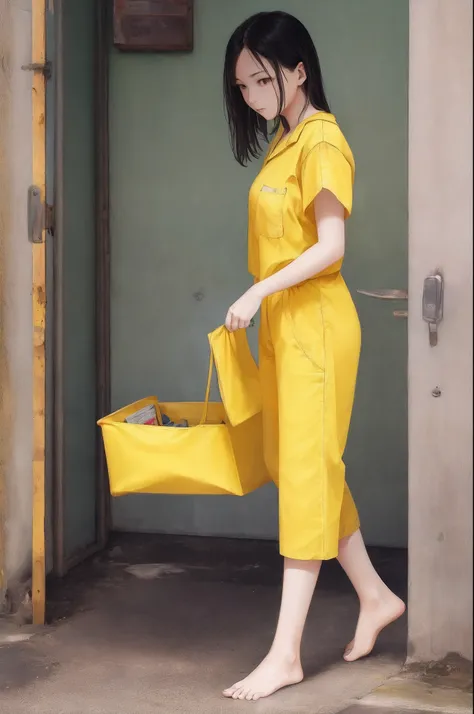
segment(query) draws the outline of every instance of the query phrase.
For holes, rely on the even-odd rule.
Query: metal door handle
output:
[[[427,277],[424,282],[422,302],[422,316],[424,321],[428,323],[429,331],[429,340],[431,346],[436,346],[438,341],[438,324],[443,320],[444,288],[444,284],[443,277],[440,273],[436,273]]]
[[[408,300],[408,290],[390,289],[384,289],[366,290],[358,289],[357,293],[373,298],[383,300]],[[402,310],[394,310],[393,315],[398,318],[408,318],[408,311]]]
[[[358,289],[357,292],[364,295],[378,299],[387,300],[399,300],[408,299],[408,293],[406,290],[388,289],[378,289],[370,291]]]

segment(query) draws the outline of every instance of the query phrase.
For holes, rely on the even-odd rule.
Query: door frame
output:
[[[110,197],[109,146],[109,56],[111,40],[111,26],[110,3],[106,0],[99,0],[97,10],[96,35],[96,55],[97,67],[95,88],[96,124],[96,196],[96,317],[97,415],[98,420],[111,411],[111,400],[110,293],[111,282],[110,273]],[[96,456],[97,461],[98,517],[97,531],[101,547],[105,546],[111,527],[110,493],[105,453],[99,427],[97,427]]]
[[[65,472],[64,411],[63,259],[64,236],[63,205],[63,88],[64,74],[63,49],[63,0],[58,0],[55,5],[55,58],[53,64],[56,84],[55,103],[55,198],[55,225],[53,271],[54,367],[52,408],[53,412],[52,468],[53,512],[53,573],[60,578],[76,565],[105,547],[108,537],[110,525],[110,502],[105,457],[98,426],[96,432],[96,497],[95,504],[96,538],[94,543],[68,556],[64,552],[65,530],[65,490],[68,486]],[[107,30],[108,12],[108,0],[99,0],[96,4],[95,33],[95,71],[94,76],[96,156],[95,175],[95,196],[96,263],[95,274],[96,395],[96,419],[110,411],[110,294],[109,261],[110,251],[109,228],[108,105],[108,69],[109,35]]]
[[[32,243],[32,324],[33,383],[32,402],[33,424],[33,451],[32,474],[33,495],[32,510],[32,598],[33,624],[43,624],[45,617],[45,578],[46,574],[45,555],[45,519],[46,497],[45,468],[45,446],[46,424],[45,420],[46,400],[45,342],[46,326],[46,241],[47,231],[43,225],[38,243]],[[32,183],[39,189],[41,203],[45,204],[46,172],[46,135],[45,128],[46,106],[46,75],[44,70],[46,61],[46,0],[32,0],[32,29],[31,62],[38,67],[33,69],[32,82]]]
[[[472,661],[472,554],[473,532],[472,501],[472,213],[473,206],[472,143],[472,66],[473,0],[410,0],[409,155],[409,269],[408,368],[409,393],[408,416],[409,455],[409,570],[408,661],[437,661],[454,652]],[[422,294],[425,277],[436,272],[445,274],[444,320],[440,323],[438,345],[430,346],[428,326],[422,319]]]

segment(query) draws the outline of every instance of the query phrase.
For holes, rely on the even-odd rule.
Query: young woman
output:
[[[354,638],[343,654],[348,663],[370,654],[380,631],[404,613],[404,603],[384,584],[372,566],[360,532],[357,511],[346,483],[343,456],[351,416],[360,348],[360,328],[357,313],[340,272],[345,248],[345,219],[351,214],[354,159],[325,97],[318,55],[309,34],[299,20],[283,12],[264,12],[251,17],[235,30],[228,44],[225,59],[224,84],[227,113],[235,158],[243,165],[260,154],[261,140],[266,139],[268,122],[275,122],[276,132],[270,144],[263,167],[252,186],[249,199],[249,269],[255,284],[229,308],[226,320],[228,330],[245,329],[261,307],[259,354],[263,401],[265,460],[279,491],[280,550],[285,559],[281,610],[273,643],[265,660],[246,678],[223,692],[234,699],[256,700],[303,679],[300,655],[302,633],[322,562],[337,557],[360,598],[360,613]]]

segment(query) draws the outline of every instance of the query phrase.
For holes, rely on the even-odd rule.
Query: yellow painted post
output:
[[[33,282],[32,286],[33,308],[33,531],[32,554],[32,590],[33,624],[43,624],[45,620],[45,330],[46,312],[45,245],[46,231],[43,231],[42,242],[32,244]],[[45,201],[46,162],[45,135],[46,94],[45,79],[43,71],[34,70],[32,77],[32,108],[33,164],[33,184],[40,188],[42,201]],[[46,45],[45,0],[32,0],[32,64],[44,65],[46,58]]]

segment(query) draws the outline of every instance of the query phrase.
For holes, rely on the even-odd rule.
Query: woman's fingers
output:
[[[238,329],[238,318],[233,314],[232,309],[230,309],[227,316],[226,321],[226,326],[229,331],[232,332]]]
[[[228,330],[232,332],[241,329],[247,329],[249,326],[251,321],[240,317],[233,313],[232,308],[230,308],[227,314],[225,325]]]
[[[229,308],[226,319],[226,326],[229,331],[232,331],[236,329],[235,322],[235,317],[233,313],[232,308]]]

